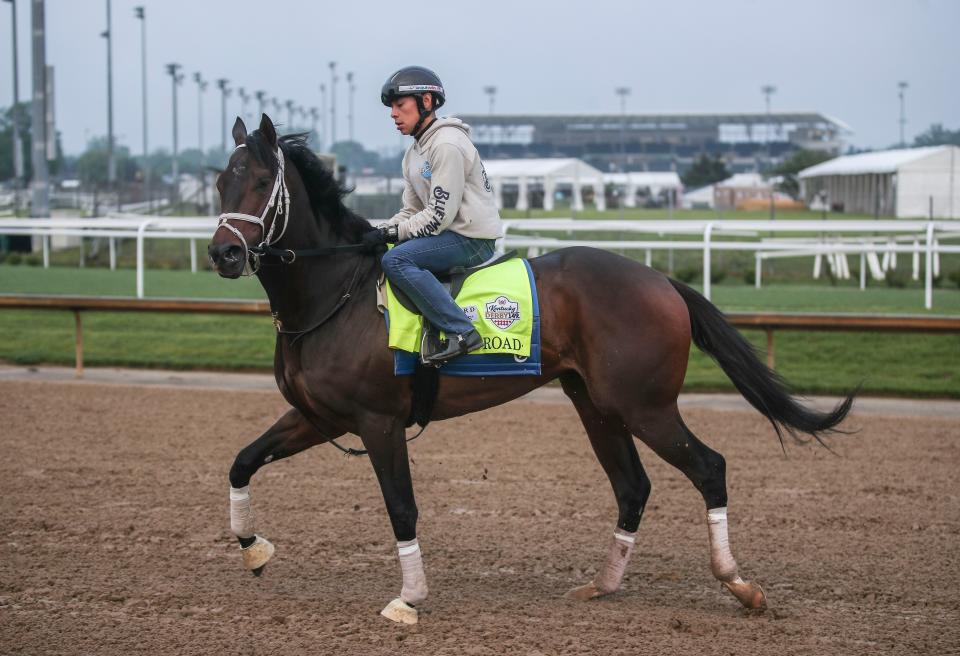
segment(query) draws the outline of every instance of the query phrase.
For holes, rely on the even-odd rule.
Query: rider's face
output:
[[[403,96],[393,101],[391,105],[391,117],[395,123],[396,129],[404,135],[410,135],[417,123],[420,117],[419,112],[415,98],[410,96]],[[424,94],[424,105],[427,110],[432,109],[432,99],[431,94]]]

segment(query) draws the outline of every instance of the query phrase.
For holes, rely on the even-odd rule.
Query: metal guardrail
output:
[[[142,312],[267,315],[270,311],[267,301],[214,299],[146,299],[123,297],[44,296],[36,295],[0,295],[0,309],[22,309],[70,311],[74,313],[76,330],[75,351],[76,377],[83,376],[83,333],[81,313],[93,311],[108,312]],[[746,312],[730,312],[725,315],[732,325],[738,328],[765,330],[767,338],[767,363],[772,369],[775,365],[774,330],[862,332],[960,333],[960,316],[891,315]]]

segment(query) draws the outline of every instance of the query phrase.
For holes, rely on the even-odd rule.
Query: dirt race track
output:
[[[592,577],[616,522],[613,496],[570,405],[527,401],[432,426],[412,448],[422,544],[431,593],[416,627],[395,626],[377,614],[399,592],[400,574],[392,535],[370,464],[323,446],[262,469],[251,485],[259,530],[277,544],[277,554],[260,580],[242,570],[238,548],[229,530],[227,471],[236,452],[271,423],[285,407],[275,392],[239,391],[0,381],[0,485],[3,538],[0,542],[0,652],[39,654],[668,654],[943,654],[960,652],[960,424],[956,418],[855,416],[848,424],[860,433],[833,441],[838,458],[821,448],[789,446],[785,458],[770,427],[758,414],[695,409],[685,413],[691,429],[727,457],[732,545],[744,576],[764,585],[770,606],[766,611],[746,612],[710,576],[703,502],[689,483],[642,445],[639,449],[654,487],[622,592],[604,600],[582,603],[565,600],[562,593]]]

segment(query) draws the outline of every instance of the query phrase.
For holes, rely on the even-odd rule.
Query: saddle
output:
[[[462,289],[467,278],[477,272],[517,257],[517,251],[511,250],[474,267],[455,267],[447,271],[433,274],[455,300]],[[427,321],[423,321],[420,350],[420,363],[426,366],[426,359],[431,355],[438,352],[443,348],[438,329]],[[396,287],[391,287],[398,302],[407,310],[418,315],[423,314],[406,294]]]

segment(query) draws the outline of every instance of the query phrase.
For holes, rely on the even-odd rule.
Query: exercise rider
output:
[[[394,73],[382,87],[381,100],[388,108],[398,131],[415,138],[403,157],[403,208],[377,230],[366,234],[364,238],[372,247],[387,242],[398,244],[383,256],[382,265],[389,282],[407,295],[431,324],[443,331],[447,338],[441,349],[425,362],[435,366],[481,347],[482,339],[471,322],[434,275],[458,267],[476,266],[493,257],[496,239],[502,235],[501,221],[492,190],[478,152],[470,138],[470,128],[459,119],[436,116],[436,110],[446,102],[442,83],[435,73],[423,67],[406,67]]]

